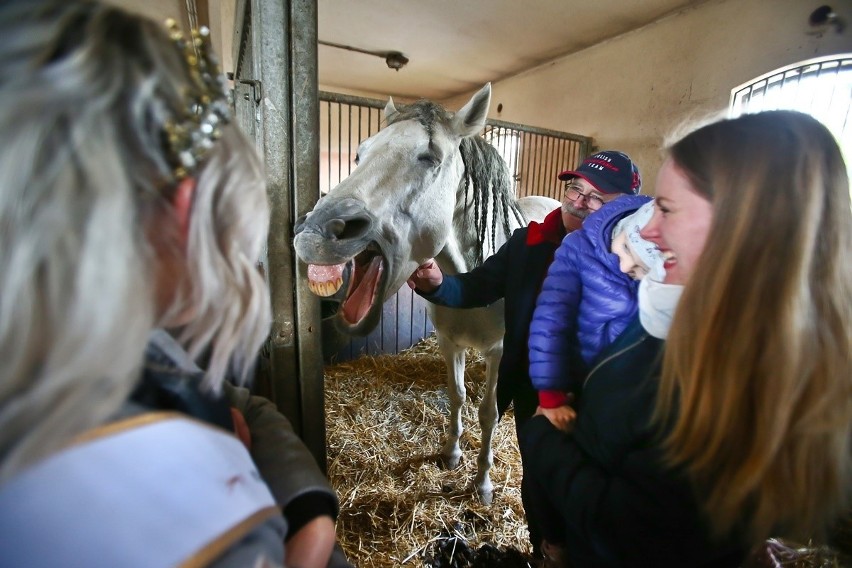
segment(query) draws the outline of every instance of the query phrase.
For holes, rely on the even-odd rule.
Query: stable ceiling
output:
[[[343,89],[414,98],[423,97],[441,100],[472,91],[488,81],[497,81],[648,25],[674,12],[703,3],[695,0],[430,0],[416,1],[384,0],[318,0],[319,40],[375,51],[399,51],[411,60],[399,72],[389,69],[382,58],[319,45],[319,82],[331,90]],[[583,77],[577,77],[578,88],[582,88]]]
[[[705,0],[442,0],[318,0],[318,36],[320,40],[375,52],[399,51],[411,61],[398,71],[388,68],[382,57],[320,45],[318,51],[320,87],[328,90],[408,98],[426,97],[440,101],[475,90],[486,82],[503,79],[648,25],[670,14],[701,4]],[[159,19],[171,14],[185,22],[188,7],[196,12],[203,23],[209,17],[214,34],[222,29],[224,62],[228,63],[234,0],[109,0]],[[582,88],[583,77],[577,77],[577,88]]]

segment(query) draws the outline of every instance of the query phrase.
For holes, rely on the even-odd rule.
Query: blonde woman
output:
[[[269,317],[268,293],[254,266],[268,228],[268,209],[261,167],[251,143],[232,124],[224,85],[203,30],[194,38],[97,2],[66,0],[10,0],[0,4],[0,217],[0,532],[0,556],[5,564],[21,566],[99,566],[250,565],[283,562],[284,521],[245,448],[233,435],[172,413],[135,413],[123,406],[139,376],[150,331],[158,327],[182,327],[181,343],[193,354],[208,348],[212,354],[206,384],[215,392],[232,364],[242,373],[267,334]]]
[[[575,566],[738,566],[752,547],[771,535],[820,539],[849,502],[852,429],[852,266],[845,259],[852,247],[852,217],[847,171],[835,140],[826,128],[807,115],[783,110],[729,119],[700,128],[671,146],[656,183],[657,210],[641,236],[657,245],[664,256],[666,275],[662,282],[644,278],[639,291],[640,317],[601,355],[585,381],[573,434],[563,434],[538,415],[530,422],[521,439],[527,489],[537,496],[535,513],[548,529],[545,550]]]

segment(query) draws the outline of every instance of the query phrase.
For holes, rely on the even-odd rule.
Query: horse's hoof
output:
[[[481,503],[485,505],[491,505],[493,498],[493,484],[490,480],[490,478],[487,474],[483,479],[475,481],[476,493]]]
[[[493,501],[493,491],[491,490],[487,491],[483,491],[477,490],[477,495],[480,501],[483,505],[490,506]]]
[[[442,462],[445,468],[450,470],[455,469],[460,465],[463,454],[457,442],[458,441],[447,441],[443,446],[440,453]]]
[[[449,470],[455,469],[459,467],[461,463],[461,455],[453,455],[449,456],[441,455],[441,462],[444,467]]]

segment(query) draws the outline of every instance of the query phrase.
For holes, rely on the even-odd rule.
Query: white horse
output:
[[[382,303],[397,292],[419,265],[433,256],[444,274],[469,272],[494,252],[519,225],[542,218],[560,204],[543,196],[515,200],[506,165],[494,148],[477,135],[484,128],[491,96],[490,83],[481,89],[454,116],[430,101],[421,101],[397,111],[391,98],[384,109],[387,127],[360,143],[353,172],[318,203],[296,230],[295,249],[300,259],[307,263],[311,290],[324,297],[335,293],[343,284],[345,270],[349,272],[349,284],[335,323],[346,333],[364,336],[379,323]],[[466,396],[464,383],[465,347],[477,348],[485,358],[487,385],[479,409],[482,445],[477,461],[476,490],[483,503],[490,503],[494,494],[489,472],[493,462],[491,440],[497,422],[496,375],[503,348],[503,301],[484,308],[462,310],[429,305],[429,315],[436,328],[439,347],[447,363],[451,421],[441,454],[445,465],[454,469],[461,460],[460,437],[463,431],[461,408]]]

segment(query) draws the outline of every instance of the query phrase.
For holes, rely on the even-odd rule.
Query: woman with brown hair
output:
[[[750,548],[770,536],[820,538],[849,502],[852,457],[852,266],[845,257],[852,248],[852,217],[847,170],[836,142],[826,128],[805,114],[777,110],[718,122],[699,128],[671,146],[657,179],[657,210],[641,236],[657,245],[665,258],[666,277],[661,283],[646,277],[640,287],[640,317],[599,358],[587,377],[578,403],[576,424],[571,435],[558,432],[545,418],[535,417],[524,430],[520,446],[529,472],[526,488],[538,495],[535,514],[548,529],[546,551],[559,551],[575,566],[739,566]]]

